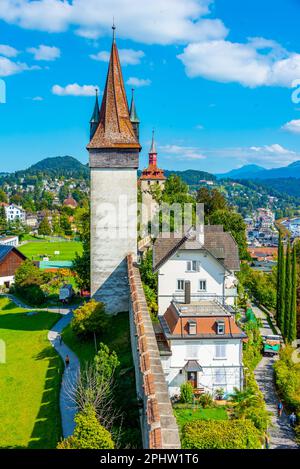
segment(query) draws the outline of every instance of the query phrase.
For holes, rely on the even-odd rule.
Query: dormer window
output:
[[[197,333],[197,323],[194,321],[189,321],[188,324],[188,334],[191,335],[196,335]]]
[[[217,321],[217,334],[220,335],[224,335],[225,333],[225,325],[224,321]]]

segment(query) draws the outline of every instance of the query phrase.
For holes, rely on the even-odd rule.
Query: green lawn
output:
[[[71,261],[75,258],[75,253],[82,254],[82,246],[81,242],[74,241],[58,242],[53,242],[46,241],[42,242],[29,242],[17,248],[25,255],[30,259],[35,261],[40,260],[44,257],[49,257],[49,260],[53,261],[57,260],[66,261]],[[58,255],[54,255],[55,251],[59,251],[61,253]]]
[[[114,395],[116,407],[122,412],[123,416],[121,447],[123,448],[130,447],[141,448],[140,431],[135,384],[135,376],[132,357],[131,348],[128,313],[121,313],[112,317],[111,322],[104,335],[98,335],[96,339],[98,346],[101,341],[109,346],[110,350],[114,350],[117,354],[120,362],[120,366],[116,374],[116,385]],[[86,341],[81,341],[73,334],[70,326],[67,326],[63,332],[63,340],[77,355],[80,361],[82,367],[88,362],[92,361],[95,355],[95,345],[94,340]]]
[[[191,408],[180,407],[175,405],[173,410],[178,424],[181,429],[185,424],[195,420],[228,420],[228,415],[226,411],[226,408],[221,406],[219,407],[206,408],[204,409],[198,406],[195,407],[195,409]]]
[[[6,298],[0,298],[0,339],[6,343],[6,364],[0,364],[0,448],[39,448],[43,449],[54,448],[61,436],[61,428],[59,408],[59,393],[62,369],[62,361],[51,346],[47,338],[48,331],[58,320],[60,315],[54,313],[42,312],[32,316],[26,316],[26,310],[18,308]]]

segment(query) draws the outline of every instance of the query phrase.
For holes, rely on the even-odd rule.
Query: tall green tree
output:
[[[0,206],[0,234],[2,234],[6,233],[8,226],[6,214],[5,208],[4,206]]]
[[[286,310],[286,266],[283,241],[281,241],[281,251],[280,264],[278,264],[278,271],[280,271],[280,290],[279,301],[280,321],[280,329],[283,335],[285,330]]]
[[[77,224],[78,230],[83,247],[83,252],[81,256],[76,252],[75,258],[73,262],[73,269],[76,273],[76,282],[78,286],[81,290],[90,290],[90,209],[81,209],[80,214],[77,218]]]
[[[292,253],[292,280],[291,284],[292,284],[290,307],[290,313],[288,329],[287,342],[292,343],[297,337],[297,265],[296,248],[295,244]]]
[[[285,290],[285,296],[286,294],[285,301],[285,305],[286,305],[285,309],[284,332],[284,337],[287,339],[289,331],[290,323],[290,310],[292,291],[292,280],[291,257],[291,251],[290,240],[289,240],[287,245],[286,262],[286,267]]]
[[[281,294],[282,269],[283,246],[282,241],[282,236],[280,231],[279,236],[278,250],[277,267],[277,291],[276,312],[276,319],[278,327],[281,329],[282,325],[281,302],[280,296]]]
[[[239,253],[242,260],[249,260],[249,254],[247,250],[247,242],[246,237],[245,224],[241,215],[229,209],[225,209],[223,210],[216,210],[209,218],[210,224],[215,225],[223,225],[224,231],[230,232],[232,236],[235,240],[239,248]]]
[[[42,236],[47,236],[51,235],[51,227],[49,222],[48,217],[45,216],[41,222],[38,229],[38,234]]]

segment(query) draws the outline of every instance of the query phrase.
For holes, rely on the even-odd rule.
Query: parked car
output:
[[[263,355],[266,356],[271,356],[278,355],[280,350],[281,343],[280,340],[280,336],[276,335],[268,335],[263,338]]]

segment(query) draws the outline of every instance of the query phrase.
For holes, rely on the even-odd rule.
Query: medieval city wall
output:
[[[146,301],[138,267],[135,265],[132,253],[127,258],[129,283],[130,287],[130,303],[129,308],[131,340],[133,358],[135,367],[136,386],[140,407],[140,416],[143,444],[144,449],[176,449],[180,448],[179,432],[173,412],[168,392],[167,385],[163,371],[156,339]]]

